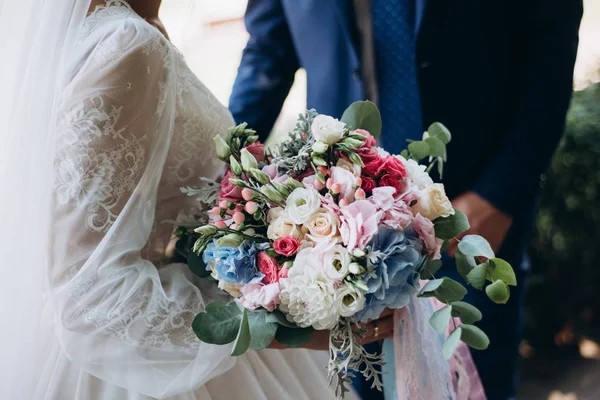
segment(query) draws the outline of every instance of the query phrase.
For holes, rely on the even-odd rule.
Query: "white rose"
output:
[[[342,285],[338,290],[337,297],[339,312],[342,317],[351,317],[364,308],[366,304],[366,299],[363,293],[354,290],[347,285]]]
[[[308,230],[308,238],[315,242],[330,241],[337,242],[341,241],[339,230],[339,219],[325,208],[321,208],[312,215],[304,225]]]
[[[331,145],[338,142],[342,139],[346,125],[342,122],[330,116],[320,114],[315,117],[311,125],[311,130],[315,140]]]
[[[354,174],[355,176],[360,177],[361,173],[361,169],[360,165],[352,163],[351,161],[341,158],[340,158],[335,166],[344,169]]]
[[[419,163],[412,159],[408,160],[398,154],[397,156],[394,156],[401,161],[404,165],[406,170],[407,176],[411,183],[415,186],[420,190],[424,189],[428,186],[432,185],[433,181],[430,176],[426,171],[426,166]]]
[[[301,227],[290,220],[287,214],[283,213],[283,214],[271,221],[268,227],[267,232],[267,237],[271,240],[275,241],[285,236],[292,236],[300,240],[302,239],[303,233]]]
[[[454,210],[450,201],[445,193],[444,186],[438,183],[435,183],[416,193],[417,197],[417,203],[411,208],[415,216],[418,212],[424,217],[432,221],[439,217],[447,217],[454,214]]]
[[[321,207],[321,202],[318,193],[315,189],[297,188],[288,197],[286,203],[286,211],[291,221],[299,225],[304,223]]]
[[[324,276],[334,282],[342,281],[349,273],[349,268],[352,261],[350,253],[348,252],[346,248],[340,245],[337,245],[323,254],[323,264],[322,268]]]

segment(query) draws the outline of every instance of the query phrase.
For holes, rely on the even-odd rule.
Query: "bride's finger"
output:
[[[361,342],[364,344],[372,343],[371,342],[384,339],[393,335],[394,323],[393,317],[388,317],[386,318],[380,319],[367,324],[365,327],[366,333]]]

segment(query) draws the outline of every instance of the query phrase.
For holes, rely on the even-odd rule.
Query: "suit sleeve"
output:
[[[571,99],[573,72],[578,43],[578,33],[583,7],[581,0],[554,0],[549,3],[541,1],[531,2],[524,14],[522,58],[519,62],[518,87],[519,91],[515,98],[518,103],[515,109],[514,121],[500,151],[494,154],[481,175],[475,187],[475,191],[499,209],[512,216],[517,216],[520,204],[530,202],[538,193],[540,175],[546,168],[565,128],[565,117]]]
[[[293,83],[295,73],[299,67],[298,61],[285,15],[280,0],[249,0],[244,22],[250,36],[243,53],[237,76],[229,102],[229,107],[232,114],[237,123],[246,122],[253,128],[257,130],[262,140],[266,139],[270,133]]]

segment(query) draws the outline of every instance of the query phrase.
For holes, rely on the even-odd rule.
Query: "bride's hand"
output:
[[[362,325],[366,332],[361,342],[364,345],[387,338],[392,337],[394,324],[393,319],[394,310],[387,309],[382,313],[378,319],[369,321]],[[317,350],[329,350],[329,333],[328,329],[323,331],[315,331],[310,341],[301,347],[306,349]],[[285,349],[290,347],[285,346],[274,340],[269,347],[271,349]]]

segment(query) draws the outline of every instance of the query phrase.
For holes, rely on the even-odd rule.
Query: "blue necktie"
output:
[[[375,61],[378,81],[379,101],[379,108],[382,115],[383,125],[381,137],[381,143],[387,151],[397,154],[407,146],[406,139],[420,139],[423,132],[421,110],[416,70],[415,33],[415,12],[416,0],[372,0],[372,6]]]

